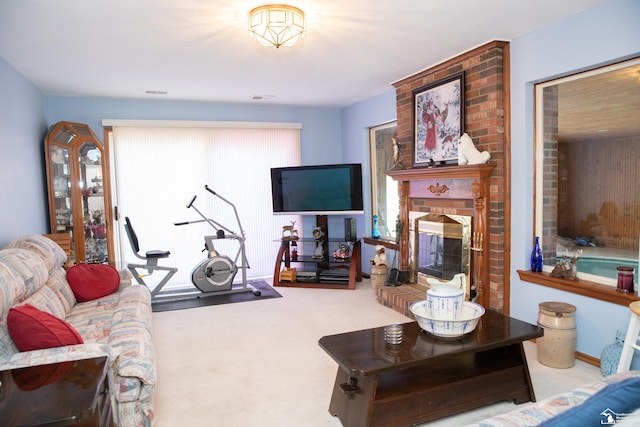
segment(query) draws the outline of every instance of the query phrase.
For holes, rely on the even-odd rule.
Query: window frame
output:
[[[534,84],[534,159],[534,236],[539,236],[544,247],[545,230],[544,228],[545,220],[544,214],[545,156],[544,134],[545,130],[544,100],[543,91],[547,88],[566,82],[636,65],[640,62],[640,57],[605,66]],[[528,271],[517,270],[521,280],[538,284],[622,305],[627,305],[632,302],[640,299],[637,292],[627,294],[616,292],[616,286],[617,280],[602,276],[583,273],[578,273],[578,278],[574,280],[556,278],[549,275],[554,265],[544,265],[542,274]]]
[[[379,217],[380,240],[391,241],[395,242],[397,238],[395,229],[396,225],[395,218],[388,217],[395,212],[399,216],[399,193],[397,183],[390,178],[386,173],[387,170],[396,168],[399,164],[399,152],[394,160],[393,153],[394,149],[393,145],[398,143],[394,141],[397,135],[397,121],[393,120],[369,128],[369,143],[371,175],[371,229],[373,229],[373,215],[380,215],[381,212],[388,212],[386,222]],[[395,196],[398,201],[396,206],[390,214],[387,204],[387,197],[382,203],[377,196],[380,189],[380,179],[385,178],[384,190],[388,193],[395,190]],[[399,146],[396,145],[395,149],[399,151]],[[388,184],[393,186],[389,188]]]

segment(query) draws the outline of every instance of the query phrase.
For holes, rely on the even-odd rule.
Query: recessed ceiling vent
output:
[[[273,101],[275,97],[274,95],[253,95],[252,97],[251,95],[251,100],[255,101],[268,102]]]

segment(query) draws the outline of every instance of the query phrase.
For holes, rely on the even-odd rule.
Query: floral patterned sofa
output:
[[[465,427],[528,427],[532,426],[555,427],[578,427],[608,425],[640,426],[640,371],[628,371],[613,375],[543,400],[535,403],[523,404],[521,408],[489,418]]]
[[[67,280],[67,273],[63,266],[67,257],[64,251],[53,241],[43,236],[35,235],[16,239],[0,250],[0,370],[108,355],[109,359],[108,375],[114,419],[118,426],[151,426],[153,419],[153,396],[156,382],[155,355],[152,339],[151,306],[150,292],[145,286],[131,285],[129,277],[120,277],[115,273],[115,292],[91,301],[78,302],[72,288]],[[11,319],[8,326],[7,318],[13,306],[16,310],[35,307],[46,316],[52,315],[61,320],[52,319],[75,329],[84,343],[20,352],[10,334]]]

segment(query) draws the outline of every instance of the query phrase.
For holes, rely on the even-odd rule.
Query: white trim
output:
[[[535,83],[536,87],[544,88],[580,79],[594,76],[609,72],[615,71],[621,69],[638,65],[640,64],[640,59],[635,59],[631,60],[625,60],[585,71],[573,73],[562,77],[555,78],[551,80]]]
[[[535,195],[534,204],[534,234],[540,238],[540,243],[543,244],[544,234],[544,223],[543,219],[544,215],[544,164],[545,160],[544,155],[544,104],[543,99],[544,89],[544,85],[535,85],[535,124],[534,163],[534,189]]]
[[[208,121],[186,120],[142,120],[120,119],[103,119],[101,124],[105,127],[121,126],[122,127],[172,127],[176,128],[180,127],[203,128],[236,128],[287,129],[302,129],[302,123],[270,122],[248,122],[226,121]]]

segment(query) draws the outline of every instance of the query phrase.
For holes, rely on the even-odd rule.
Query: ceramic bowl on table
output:
[[[453,337],[459,337],[474,331],[481,317],[485,313],[485,309],[481,305],[468,301],[464,301],[460,316],[457,319],[445,320],[434,318],[429,306],[428,300],[421,300],[411,305],[410,309],[419,325],[423,330],[433,335],[446,338]]]

